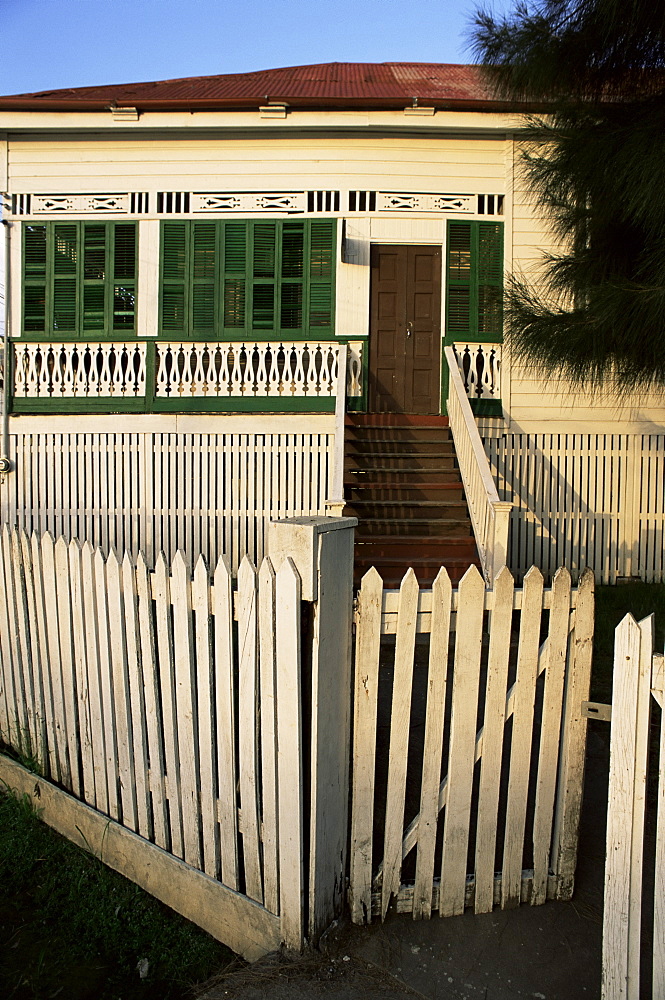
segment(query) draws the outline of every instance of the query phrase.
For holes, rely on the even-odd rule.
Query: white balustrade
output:
[[[453,349],[467,397],[471,399],[493,399],[497,400],[501,398],[500,378],[501,360],[501,345],[489,343],[462,343],[453,344]]]
[[[486,582],[491,583],[507,561],[509,521],[512,503],[500,500],[460,373],[456,355],[452,347],[448,346],[444,351],[449,370],[449,386],[447,404],[447,411],[477,547]]]
[[[226,398],[230,397],[334,398],[336,393],[339,346],[336,342],[313,343],[309,342],[198,342],[167,343],[159,342],[155,345],[157,354],[155,395],[159,398]],[[362,344],[349,345],[350,362],[347,371],[347,394],[357,396],[362,393]]]
[[[47,399],[87,399],[106,398],[127,399],[144,397],[146,393],[146,343],[75,342],[63,343],[26,343],[14,343],[14,394],[16,398]]]

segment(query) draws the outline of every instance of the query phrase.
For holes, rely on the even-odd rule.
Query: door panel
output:
[[[441,251],[438,247],[375,246],[371,249],[371,305],[369,359],[369,409],[373,412],[440,413],[440,369]]]

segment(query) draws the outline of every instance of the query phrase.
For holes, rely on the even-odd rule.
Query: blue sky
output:
[[[472,0],[330,0],[325,4],[291,0],[0,0],[0,28],[3,40],[0,61],[0,95],[69,87],[237,72],[321,62],[372,62],[395,61],[434,62],[472,62],[466,38],[470,16],[477,3]]]

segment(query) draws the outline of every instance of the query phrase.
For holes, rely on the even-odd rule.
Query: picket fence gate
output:
[[[454,592],[447,571],[442,568],[430,591],[420,590],[412,569],[404,577],[399,593],[385,590],[374,568],[363,577],[357,605],[350,888],[351,917],[355,923],[370,922],[373,916],[384,918],[394,901],[398,912],[411,912],[415,918],[458,914],[471,904],[478,913],[572,895],[582,794],[586,725],[581,704],[588,698],[593,630],[594,575],[588,569],[574,590],[567,569],[558,570],[551,589],[544,589],[542,573],[532,567],[519,590],[505,567],[488,590],[476,568],[471,566]],[[512,627],[513,616],[520,616],[517,635]]]
[[[348,712],[343,710],[349,687],[353,519],[307,518],[276,525],[277,569],[267,557],[257,572],[248,558],[242,560],[235,587],[227,561],[222,556],[211,575],[202,556],[191,574],[180,551],[169,567],[161,554],[152,573],[142,557],[104,555],[92,546],[3,527],[0,540],[0,736],[5,743],[35,761],[43,781],[2,757],[0,779],[32,797],[47,821],[251,960],[284,944],[300,950],[306,935],[315,936],[335,916],[342,894],[347,824],[346,788],[331,788],[327,767],[334,777],[348,768]],[[307,659],[311,687],[305,706],[302,695],[302,597],[314,602],[313,625]],[[335,595],[322,613],[315,598],[329,582],[321,573],[335,580]],[[342,834],[324,828],[325,809],[336,809]],[[325,718],[337,701],[341,704],[334,717],[336,758]],[[304,787],[307,771],[319,780],[321,791]],[[292,542],[295,561],[286,554]]]
[[[654,654],[654,623],[652,614],[638,624],[630,613],[622,620],[615,632],[606,851],[605,893],[604,902],[602,1000],[636,1000],[649,994],[649,972],[647,951],[643,946],[644,937],[652,937],[651,978],[651,996],[656,1000],[665,996],[665,726],[663,722],[665,675],[663,654]],[[645,872],[653,873],[653,888],[648,888],[650,877],[645,881]]]

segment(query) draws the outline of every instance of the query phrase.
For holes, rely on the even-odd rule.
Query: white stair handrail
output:
[[[500,499],[460,374],[457,360],[452,346],[446,346],[444,352],[449,371],[449,387],[447,405],[451,431],[462,478],[474,534],[486,582],[491,583],[502,567],[506,565],[510,514],[513,504]]]

